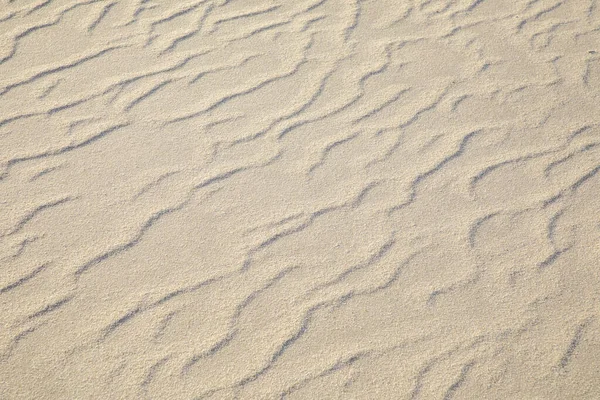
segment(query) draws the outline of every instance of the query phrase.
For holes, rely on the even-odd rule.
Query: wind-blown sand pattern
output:
[[[172,0],[2,0],[0,12],[0,399],[600,399],[600,2],[593,0]]]

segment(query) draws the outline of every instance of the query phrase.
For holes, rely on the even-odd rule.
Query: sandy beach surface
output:
[[[0,399],[276,399],[537,400],[600,399],[600,0],[0,0]]]

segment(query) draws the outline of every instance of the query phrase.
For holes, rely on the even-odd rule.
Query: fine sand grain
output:
[[[0,399],[274,399],[539,400],[600,399],[600,0],[0,0]]]

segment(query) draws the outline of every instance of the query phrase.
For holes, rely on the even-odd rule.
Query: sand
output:
[[[2,0],[0,14],[0,399],[562,399],[600,399],[600,2],[593,0],[103,0]]]

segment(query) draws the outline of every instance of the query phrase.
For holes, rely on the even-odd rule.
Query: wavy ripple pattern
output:
[[[0,398],[8,399],[600,399],[600,216],[600,7],[596,0],[213,0],[157,1],[135,0],[1,0],[0,15]]]

